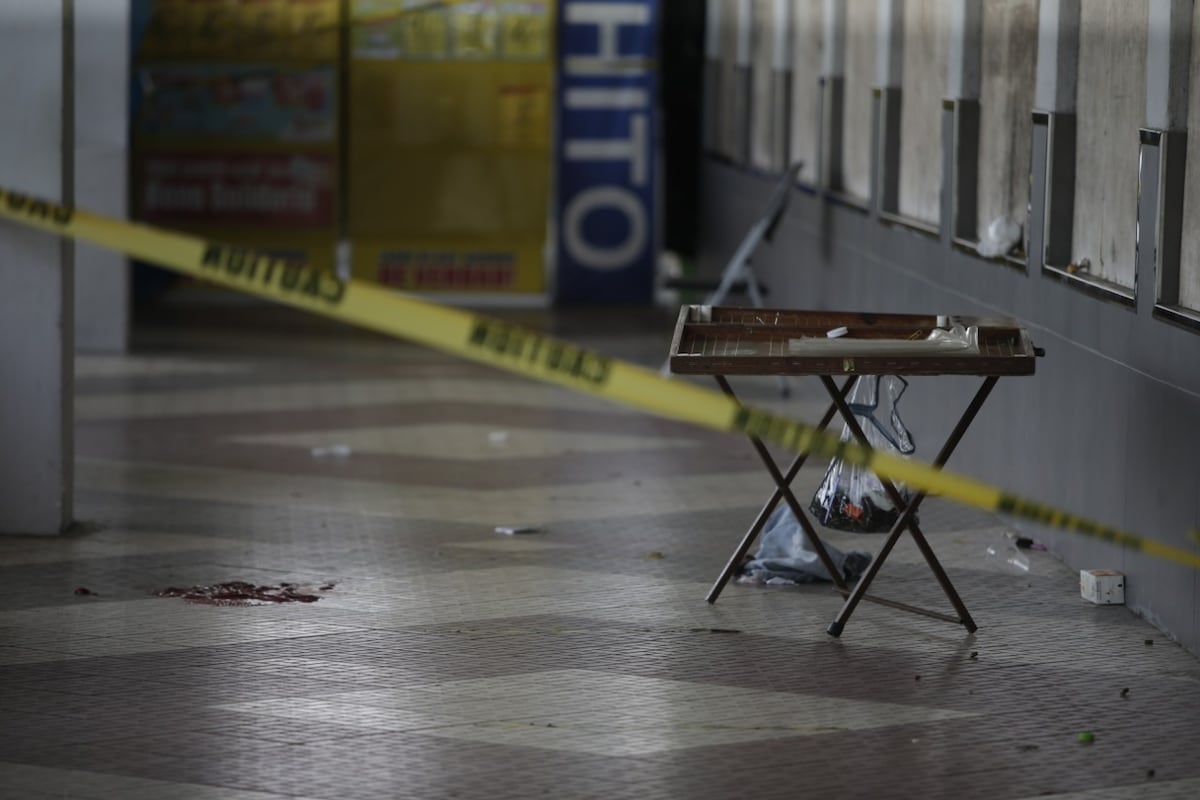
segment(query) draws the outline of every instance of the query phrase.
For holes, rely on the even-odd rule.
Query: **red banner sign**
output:
[[[151,223],[290,227],[328,226],[334,224],[336,163],[333,155],[210,154],[148,154],[143,158],[140,192],[140,218]]]

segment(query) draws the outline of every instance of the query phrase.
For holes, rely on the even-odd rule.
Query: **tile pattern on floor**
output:
[[[419,798],[790,798],[799,793],[869,798],[1191,798],[1200,795],[1200,663],[1122,607],[1092,607],[1079,599],[1076,578],[1048,553],[1025,551],[1027,570],[986,554],[1012,531],[1002,519],[931,498],[921,510],[922,523],[978,623],[979,633],[874,605],[860,607],[841,640],[824,634],[841,601],[826,585],[779,587],[730,584],[716,605],[703,602],[711,583],[771,487],[745,442],[650,417],[419,349],[259,306],[181,306],[139,325],[137,355],[78,360],[78,530],[60,538],[0,537],[0,800],[185,798],[235,800]],[[669,317],[623,315],[629,332],[616,336],[602,311],[560,317],[519,312],[512,317],[656,366],[665,350]],[[151,595],[156,589],[231,580],[334,587],[313,604],[214,608]],[[892,555],[876,587],[880,594],[931,608],[948,608],[916,548],[906,541]],[[820,405],[819,385],[793,384],[799,396],[783,404],[770,381],[746,381],[746,395],[808,419]],[[876,551],[881,538],[829,532],[836,547]],[[811,497],[825,465],[802,470],[796,494]],[[343,458],[313,458],[313,446],[349,444]],[[535,535],[499,536],[502,524],[537,524]],[[990,437],[985,412],[971,437]]]

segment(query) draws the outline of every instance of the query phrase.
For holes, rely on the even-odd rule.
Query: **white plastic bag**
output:
[[[1020,225],[1006,217],[997,217],[991,222],[976,248],[980,255],[987,258],[1006,256],[1021,240],[1022,229]]]

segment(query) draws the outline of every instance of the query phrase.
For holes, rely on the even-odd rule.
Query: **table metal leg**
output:
[[[925,492],[917,493],[907,505],[890,480],[881,480],[885,489],[901,513],[893,526],[883,547],[850,593],[835,620],[829,625],[827,632],[834,637],[839,636],[858,603],[864,598],[871,599],[865,593],[903,532],[907,528],[958,615],[958,621],[971,633],[978,628],[914,519],[915,513],[926,496]],[[984,381],[939,452],[932,465],[938,468],[944,466],[986,400],[998,380],[998,376],[989,376]],[[830,378],[823,376],[822,380],[857,439],[866,446],[866,438],[852,413]]]
[[[801,453],[794,458],[785,475],[781,475],[775,463],[761,441],[755,437],[749,437],[776,484],[775,491],[760,511],[754,522],[727,563],[722,573],[708,593],[707,602],[714,603],[727,583],[738,570],[744,557],[780,500],[785,498],[821,561],[839,588],[846,589],[844,579],[834,567],[832,561],[790,490],[790,484],[806,461],[809,453]],[[836,403],[830,405],[817,426],[817,430],[824,430],[838,412],[838,407]],[[736,402],[740,403],[728,382],[723,376],[715,376],[724,392]],[[858,377],[850,376],[839,390],[835,385],[834,391],[844,398]]]

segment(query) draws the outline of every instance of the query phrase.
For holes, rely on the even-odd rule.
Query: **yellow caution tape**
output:
[[[716,391],[662,377],[654,371],[513,324],[441,306],[358,280],[345,280],[262,250],[221,244],[136,223],[110,219],[0,188],[0,216],[46,231],[84,241],[189,275],[368,329],[417,342],[482,363],[713,430],[754,435],[790,449],[826,457],[838,456],[892,480],[987,511],[998,512],[1099,539],[1194,568],[1200,568],[1200,554],[1111,527],[1039,502],[1030,501],[974,479],[941,470],[932,465],[873,450],[766,410],[743,405]]]

